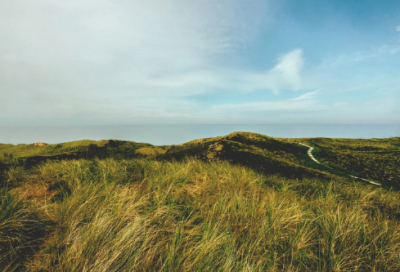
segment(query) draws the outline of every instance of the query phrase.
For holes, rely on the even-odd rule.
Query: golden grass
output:
[[[265,176],[247,168],[220,161],[206,163],[192,159],[181,162],[152,161],[143,159],[120,161],[109,159],[89,161],[85,160],[44,163],[29,173],[31,183],[56,189],[62,196],[41,207],[41,212],[53,221],[52,232],[39,250],[24,262],[27,271],[117,271],[398,271],[400,267],[399,193],[338,180],[324,183],[318,180],[289,180],[274,176]],[[8,184],[12,184],[14,175],[9,174]]]

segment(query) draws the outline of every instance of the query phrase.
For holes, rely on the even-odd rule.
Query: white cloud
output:
[[[226,77],[222,74],[216,75],[222,59],[231,57],[256,36],[260,24],[264,21],[267,1],[223,0],[219,1],[207,0],[151,0],[117,1],[108,0],[88,1],[71,0],[66,2],[42,0],[34,1],[26,0],[0,1],[0,109],[6,101],[2,98],[7,98],[7,104],[14,105],[6,114],[10,116],[17,115],[12,110],[15,106],[24,107],[33,115],[40,110],[47,109],[52,112],[52,105],[62,106],[83,112],[95,102],[97,107],[108,111],[108,103],[117,104],[121,101],[134,100],[136,105],[144,97],[159,97],[157,103],[174,105],[173,98],[196,94],[211,90],[210,86],[222,86]]]
[[[322,89],[320,89],[315,91],[309,92],[299,96],[292,99],[290,100],[305,100],[314,99],[315,97]]]
[[[274,111],[294,111],[305,110],[309,111],[318,110],[319,108],[316,100],[311,98],[305,99],[292,99],[276,101],[267,101],[253,102],[225,104],[219,105],[212,107],[211,112],[226,113],[223,115],[236,114],[246,112]]]
[[[245,76],[248,85],[244,87],[249,91],[260,89],[271,89],[277,92],[282,89],[286,89],[297,90],[301,87],[301,72],[303,68],[303,63],[304,63],[301,49],[296,49],[280,57],[277,65],[266,73],[260,74],[249,74]]]
[[[300,73],[303,67],[302,49],[297,49],[283,56],[280,60],[277,66],[271,70],[271,74],[276,75],[281,75],[282,79],[288,83],[292,88],[296,89],[300,88]]]
[[[250,92],[261,89],[264,90],[273,90],[275,93],[282,89],[297,90],[301,88],[301,74],[304,62],[301,49],[296,49],[278,58],[276,65],[266,72],[255,72],[251,73],[230,69],[220,69],[212,68],[208,71],[181,72],[179,75],[174,74],[170,75],[164,75],[157,79],[152,84],[159,86],[168,87],[176,89],[191,87],[193,92],[193,88],[197,88],[198,92],[205,92],[216,88]]]
[[[400,25],[396,27],[396,31],[400,32]]]

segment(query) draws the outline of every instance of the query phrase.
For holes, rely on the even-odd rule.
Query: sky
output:
[[[75,0],[63,1],[41,0],[0,1],[0,126],[56,125],[205,124],[400,124],[400,1],[396,0],[212,0]]]

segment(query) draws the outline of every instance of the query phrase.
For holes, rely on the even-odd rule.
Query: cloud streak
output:
[[[40,101],[56,103],[61,106],[90,104],[90,102],[103,100],[117,102],[126,97],[158,97],[185,96],[205,92],[208,87],[218,85],[221,79],[208,75],[219,68],[222,59],[231,57],[257,35],[258,25],[263,22],[267,8],[266,2],[237,0],[232,1],[224,0],[217,2],[210,0],[182,1],[184,0],[84,1],[73,0],[66,2],[17,0],[0,3],[0,85],[1,91],[0,98],[8,97],[8,102],[18,106],[25,100],[25,107],[30,108],[33,116],[37,107],[51,109],[49,105]],[[33,98],[37,99],[35,106],[29,105]]]
[[[296,49],[279,58],[277,65],[266,73],[254,74],[247,74],[245,77],[246,83],[247,85],[243,87],[248,91],[257,90],[257,89],[272,90],[277,93],[282,89],[297,90],[301,88],[301,73],[304,65],[302,50],[300,49]]]
[[[14,0],[0,2],[0,124],[21,124],[46,122],[57,124],[62,120],[68,123],[130,123],[169,119],[174,123],[196,121],[206,122],[227,121],[258,119],[258,113],[287,113],[296,120],[298,113],[313,112],[328,108],[334,104],[353,99],[350,93],[367,92],[371,94],[380,89],[388,90],[378,94],[387,97],[389,92],[398,93],[398,65],[399,41],[379,39],[379,44],[366,43],[362,45],[363,38],[349,49],[343,42],[322,26],[308,31],[310,24],[300,11],[296,26],[275,8],[277,1],[249,0],[136,0],[132,1],[116,0],[80,1]],[[344,28],[344,24],[333,24],[343,33],[361,34],[353,28]],[[332,120],[337,117],[333,112],[339,107],[332,107]],[[332,95],[346,92],[346,97]],[[356,99],[365,99],[368,95],[361,95]],[[381,111],[390,116],[390,111]],[[399,101],[394,93],[393,100]],[[274,22],[274,16],[281,19]]]

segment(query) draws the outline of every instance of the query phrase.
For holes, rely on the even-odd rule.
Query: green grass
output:
[[[7,145],[0,145],[0,158],[7,163],[10,159],[6,158],[11,154],[15,158],[21,158],[21,159],[33,157],[47,157],[51,159],[57,158],[57,156],[70,156],[74,158],[87,158],[102,157],[115,156],[117,153],[127,157],[135,157],[135,150],[147,147],[153,148],[153,146],[149,144],[123,141],[109,140],[94,141],[90,140],[83,140],[57,144],[52,144],[44,146],[35,146],[31,144]]]
[[[88,140],[57,144],[40,147],[31,145],[0,145],[0,169],[7,165],[19,165],[24,164],[30,166],[36,165],[48,160],[111,158],[126,159],[147,157],[162,160],[181,160],[187,157],[192,157],[207,161],[214,160],[225,160],[248,167],[266,174],[272,174],[277,172],[289,178],[315,177],[329,180],[333,176],[346,176],[342,173],[350,173],[356,176],[373,180],[381,183],[388,187],[400,187],[400,170],[397,165],[400,158],[400,138],[376,139],[354,139],[312,138],[296,139],[274,138],[259,134],[243,132],[236,132],[225,136],[195,140],[184,144],[167,146],[155,146],[148,144],[123,141],[109,140],[94,141]],[[295,143],[300,142],[314,146],[314,156],[330,168],[322,167],[309,159],[306,153],[307,148]]]
[[[0,268],[3,271],[17,271],[23,269],[23,264],[27,257],[37,250],[40,243],[40,239],[45,235],[46,225],[50,222],[46,222],[45,217],[42,212],[28,202],[20,200],[11,194],[12,193],[3,187],[0,191]]]
[[[399,188],[400,184],[400,171],[398,164],[400,157],[400,138],[376,139],[340,139],[314,138],[307,141],[317,148],[317,153],[321,161],[339,169],[342,168],[354,173],[358,173],[358,176],[380,182],[389,187],[391,186]]]
[[[180,145],[155,147],[147,144],[112,141],[94,145],[75,146],[76,157],[65,160],[55,158],[46,146],[42,153],[48,159],[29,166],[13,159],[22,157],[29,158],[29,153],[11,153],[0,173],[0,269],[6,271],[400,271],[400,192],[349,180],[330,170],[320,168],[306,156],[307,148],[296,145],[289,139],[276,139],[251,133],[234,133],[227,136],[198,140]],[[340,152],[323,142],[303,138],[302,142],[316,146],[319,158],[324,161],[324,148],[330,152]],[[377,148],[392,149],[391,145],[377,141]]]

